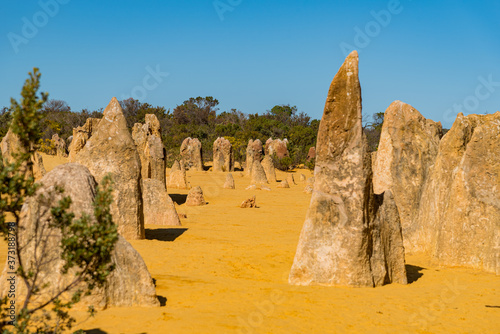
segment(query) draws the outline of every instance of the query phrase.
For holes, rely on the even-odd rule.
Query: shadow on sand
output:
[[[422,267],[406,264],[407,278],[408,284],[410,284],[417,281],[419,278],[423,276],[423,273],[420,272],[425,269],[427,269]]]
[[[85,334],[106,334],[108,333],[98,328],[95,329],[87,330],[84,331]]]
[[[174,241],[186,231],[189,229],[185,228],[161,228],[159,229],[146,229],[145,231],[145,235],[147,240],[155,240],[172,242]]]
[[[181,205],[185,203],[187,198],[187,195],[185,194],[169,194],[169,195],[174,202],[178,205]]]

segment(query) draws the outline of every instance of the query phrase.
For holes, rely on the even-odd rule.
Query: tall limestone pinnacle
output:
[[[304,285],[312,284],[354,286],[377,286],[393,282],[407,284],[401,230],[398,211],[392,195],[389,191],[381,195],[374,195],[372,189],[371,159],[362,127],[361,89],[358,76],[358,54],[354,50],[347,58],[334,78],[329,91],[323,115],[318,132],[314,190],[299,241],[289,280],[291,284]]]
[[[141,239],[145,238],[143,208],[140,183],[141,173],[141,164],[139,155],[129,130],[121,106],[114,96],[104,111],[102,119],[82,150],[76,154],[76,161],[86,166],[99,183],[106,174],[111,173],[114,182],[113,189],[114,202],[112,203],[111,210],[113,218],[117,224],[119,233],[127,239]]]

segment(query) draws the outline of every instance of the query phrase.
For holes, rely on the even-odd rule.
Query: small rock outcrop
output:
[[[234,161],[231,143],[226,139],[222,137],[218,137],[215,141],[213,145],[213,172],[234,172]]]
[[[192,138],[188,137],[183,142],[180,149],[180,153],[182,160],[184,163],[184,167],[189,170],[203,171],[202,152],[202,146],[200,141],[196,138]]]
[[[272,140],[274,139],[270,138],[266,141],[265,148],[265,154],[271,156],[276,155],[277,158],[280,159],[290,156],[287,148],[288,139],[280,140],[282,139],[278,139]]]
[[[262,165],[259,160],[254,160],[252,168],[251,181],[251,183],[255,184],[268,183],[268,182],[265,171]]]
[[[394,101],[385,112],[378,151],[371,157],[375,159],[373,166],[373,189],[376,194],[381,194],[385,191],[390,190],[394,196],[399,212],[406,248],[410,247],[406,242],[406,236],[410,230],[414,229],[418,213],[421,196],[425,181],[429,173],[429,168],[433,165],[438,152],[439,143],[442,136],[442,129],[441,124],[424,118],[415,108],[400,101]]]
[[[268,155],[266,155],[262,161],[261,163],[264,169],[266,177],[269,182],[276,182],[276,172],[274,164],[272,158]]]
[[[185,204],[188,206],[201,206],[206,204],[206,202],[204,198],[203,192],[200,186],[196,186],[189,191]]]
[[[165,158],[166,154],[161,137],[161,130],[159,121],[155,114],[147,114],[145,117],[145,124],[138,123],[134,124],[132,131],[132,136],[141,160],[141,175],[142,179],[146,179],[150,178],[159,180],[165,185]]]
[[[179,161],[175,160],[170,170],[170,173],[172,173],[176,171],[181,169],[181,167]]]
[[[420,202],[419,214],[413,229],[407,231],[408,247],[412,253],[420,251],[430,254],[435,261],[444,266],[460,266],[482,270],[500,275],[500,154],[500,112],[487,115],[464,115],[460,113],[449,132],[442,138],[437,156],[433,165],[430,169]]]
[[[286,179],[282,181],[276,186],[279,188],[290,188],[290,186],[287,180]]]
[[[287,176],[287,180],[290,186],[291,185],[296,185],[294,177],[294,175],[290,173]]]
[[[371,161],[366,138],[363,133],[361,117],[361,89],[358,76],[358,54],[354,50],[347,58],[335,76],[329,91],[323,116],[320,123],[318,135],[314,190],[299,241],[289,280],[290,284],[303,285],[313,284],[374,287],[393,282],[407,284],[406,274],[404,252],[399,216],[390,191],[378,196],[372,193],[372,180]]]
[[[82,150],[88,140],[89,140],[96,129],[101,119],[95,118],[88,118],[83,126],[78,127],[73,129],[73,138],[69,147],[69,155],[68,157],[70,162],[75,162],[76,156],[77,153]]]
[[[145,224],[169,226],[180,226],[181,223],[173,202],[167,192],[164,184],[160,181],[156,179],[142,179],[142,185],[144,208],[144,222]]]
[[[180,166],[180,169],[172,168],[172,169],[167,179],[167,188],[182,189],[189,189],[189,184],[187,180],[186,174],[186,170]],[[174,166],[172,167],[175,167],[175,163]]]
[[[54,145],[55,151],[55,155],[59,157],[68,157],[66,142],[61,138],[60,138],[58,134],[54,134],[51,139]]]
[[[307,159],[307,161],[311,161],[311,160],[316,158],[316,149],[315,147],[311,147],[308,152]]]
[[[56,291],[67,285],[73,280],[74,270],[65,275],[60,274],[65,262],[61,257],[61,230],[51,226],[52,218],[50,208],[56,206],[59,200],[67,196],[71,197],[72,201],[69,211],[75,214],[75,219],[81,218],[84,213],[95,223],[93,204],[95,199],[97,183],[87,168],[79,164],[69,163],[55,167],[41,181],[42,186],[38,189],[35,195],[27,199],[22,207],[18,242],[22,250],[19,255],[25,265],[24,270],[31,270],[34,263],[41,263],[36,273],[41,281],[49,284],[36,302],[42,302],[44,298],[51,298]],[[120,235],[112,253],[111,262],[116,266],[107,279],[107,283],[101,288],[95,289],[93,293],[89,296],[82,297],[82,304],[92,305],[99,309],[113,306],[117,307],[126,306],[141,306],[148,307],[159,306],[154,284],[141,255]],[[0,289],[0,296],[5,296],[9,289],[6,266],[1,276]],[[23,300],[27,290],[23,282],[19,280],[16,287],[16,299]],[[64,193],[60,194],[55,191],[55,186],[64,188]],[[36,247],[44,252],[35,251],[35,240],[39,240]]]
[[[254,161],[257,160],[261,161],[264,152],[262,142],[258,139],[254,140],[250,139],[247,146],[246,153],[246,164],[245,173],[248,177],[249,176],[251,175],[251,171],[253,164]]]
[[[19,137],[13,133],[10,127],[6,135],[2,139],[0,143],[0,149],[2,153],[2,157],[5,163],[14,163],[16,159],[15,155],[22,153],[27,153],[28,149],[23,148]],[[46,173],[43,162],[42,156],[38,152],[34,152],[34,153],[31,157],[32,167],[28,169],[26,164],[21,167],[27,177],[33,176],[37,180],[41,179]]]
[[[302,182],[305,182],[307,178],[306,177],[304,174],[300,174],[299,176],[299,180]]]
[[[223,186],[224,189],[235,189],[235,184],[234,179],[231,173],[230,173],[228,174],[227,174],[225,182]]]
[[[255,208],[257,207],[256,202],[256,196],[254,195],[253,197],[246,200],[242,202],[241,206],[239,207],[244,208]]]
[[[104,111],[102,119],[90,138],[76,156],[76,162],[86,166],[99,183],[105,175],[110,174],[114,182],[113,189],[113,201],[111,208],[113,219],[118,226],[119,233],[126,239],[145,239],[143,208],[141,189],[141,161],[135,144],[130,133],[121,107],[117,99],[114,97]]]

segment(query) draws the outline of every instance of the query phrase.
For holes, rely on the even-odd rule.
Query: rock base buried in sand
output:
[[[203,192],[200,186],[196,186],[189,191],[185,204],[188,206],[201,206],[206,204],[206,202],[204,198]]]
[[[277,188],[290,188],[290,186],[287,180],[286,179],[282,181],[278,184]]]
[[[226,178],[225,182],[223,186],[224,189],[235,189],[235,184],[234,179],[231,173],[229,173],[226,177]]]
[[[167,192],[164,184],[160,180],[154,179],[142,179],[143,190],[144,212],[144,224],[171,226],[180,226],[181,223],[173,202]]]
[[[256,196],[253,196],[253,197],[242,202],[241,207],[242,208],[256,208]]]

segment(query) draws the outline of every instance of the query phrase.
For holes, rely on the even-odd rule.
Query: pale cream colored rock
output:
[[[252,168],[251,181],[251,183],[255,184],[268,183],[267,177],[266,176],[265,171],[262,165],[259,160],[254,160]]]
[[[276,182],[276,173],[274,164],[272,158],[268,155],[266,155],[262,161],[261,163],[263,167],[265,172],[266,178],[269,182]]]
[[[202,157],[202,146],[200,141],[196,138],[192,138],[188,137],[183,142],[180,149],[180,153],[183,163],[184,167],[189,170],[202,171],[204,170],[203,166]]]
[[[54,134],[51,139],[54,145],[56,153],[55,151],[55,154],[59,157],[68,157],[66,142],[61,138],[60,138],[58,134]]]
[[[10,127],[6,135],[2,139],[0,143],[0,148],[4,162],[5,163],[15,163],[18,154],[23,154],[28,152],[27,148],[23,148],[19,137],[13,133]],[[26,164],[21,165],[21,171],[28,177],[32,176],[37,180],[41,179],[46,173],[43,162],[42,156],[35,151],[31,157],[32,166],[30,167]]]
[[[79,151],[83,149],[87,142],[95,131],[101,119],[95,118],[88,118],[83,126],[79,127],[73,129],[73,138],[69,147],[69,154],[68,158],[69,162],[76,162],[76,155]]]
[[[274,139],[270,138],[266,141],[265,146],[265,154],[271,156],[276,155],[277,159],[281,159],[289,156],[289,151],[288,153],[287,144],[288,142],[285,138],[284,140],[278,139],[272,140]]]
[[[117,99],[113,98],[104,111],[102,119],[90,138],[76,156],[76,162],[87,166],[99,183],[105,175],[110,174],[114,182],[113,191],[114,200],[111,206],[112,218],[118,226],[119,233],[126,239],[145,239],[143,208],[140,179],[141,179],[141,162],[136,146],[128,129],[122,109]]]
[[[442,134],[441,124],[425,118],[413,107],[400,101],[394,101],[385,112],[380,141],[373,165],[373,188],[376,195],[388,190],[392,191],[399,210],[404,240],[405,240],[409,230],[413,230],[416,223],[422,191],[429,172],[429,168],[434,164]],[[405,242],[405,248],[411,247]]]
[[[245,172],[247,176],[251,176],[251,172],[252,166],[254,161],[257,160],[261,161],[263,154],[263,147],[262,142],[258,139],[254,140],[250,139],[247,146],[246,153],[246,165]]]
[[[154,179],[143,179],[142,184],[144,208],[144,220],[145,224],[169,226],[180,226],[181,223],[174,204],[167,192],[164,184],[160,180]]]
[[[234,161],[232,147],[231,143],[223,137],[218,137],[215,141],[213,145],[213,172],[234,172]]]
[[[185,204],[188,206],[201,206],[206,205],[206,202],[204,198],[203,192],[200,186],[196,186],[189,191]]]
[[[286,179],[282,181],[276,186],[279,188],[290,188],[290,186],[287,180],[288,179]]]
[[[487,115],[464,115],[460,113],[449,132],[442,138],[436,159],[430,170],[421,198],[418,218],[412,229],[407,232],[408,249],[412,252],[428,252],[440,265],[467,267],[500,274],[500,113]]]
[[[287,180],[289,185],[296,185],[294,178],[294,175],[290,173],[287,176]]]
[[[317,284],[324,285],[363,286],[371,287],[393,282],[406,283],[405,263],[400,224],[396,206],[389,193],[377,196],[372,193],[371,173],[371,161],[362,127],[361,100],[361,89],[358,77],[358,54],[354,51],[346,59],[333,80],[328,95],[323,116],[320,123],[316,149],[315,178],[314,189],[289,278],[290,284],[303,285]]]
[[[170,173],[169,178],[168,176],[167,188],[182,189],[189,189],[189,185],[187,181],[186,172],[183,168],[180,169]]]
[[[42,185],[33,197],[28,198],[22,208],[20,221],[18,242],[22,250],[20,254],[25,270],[31,270],[34,263],[41,262],[37,275],[40,282],[49,284],[37,298],[37,303],[46,300],[73,280],[75,270],[71,270],[66,276],[61,274],[64,262],[61,258],[61,231],[51,226],[52,217],[49,209],[57,204],[63,197],[68,196],[73,200],[69,210],[74,213],[76,219],[81,218],[82,214],[87,214],[95,223],[93,204],[96,193],[96,181],[87,168],[79,164],[70,163],[57,166],[40,181]],[[149,307],[159,306],[153,281],[143,260],[139,253],[120,235],[112,253],[111,262],[115,265],[115,269],[110,274],[104,287],[96,289],[90,296],[83,297],[81,302],[85,305],[92,305],[99,309],[115,306],[120,307],[140,306]],[[19,279],[16,289],[16,297],[19,304],[24,300],[27,290],[23,282]],[[8,290],[8,285],[6,281],[7,271],[7,265],[2,274],[0,284],[0,296],[5,296]],[[58,194],[55,190],[56,185],[64,188],[64,194]],[[36,252],[34,240],[41,240],[37,245]]]
[[[312,194],[313,190],[313,186],[309,184],[304,188],[304,192],[310,194]]]
[[[307,178],[306,177],[304,174],[299,174],[299,179],[301,182],[305,182]]]
[[[235,189],[235,184],[234,179],[231,173],[227,174],[225,182],[223,186],[223,188],[228,189]]]

